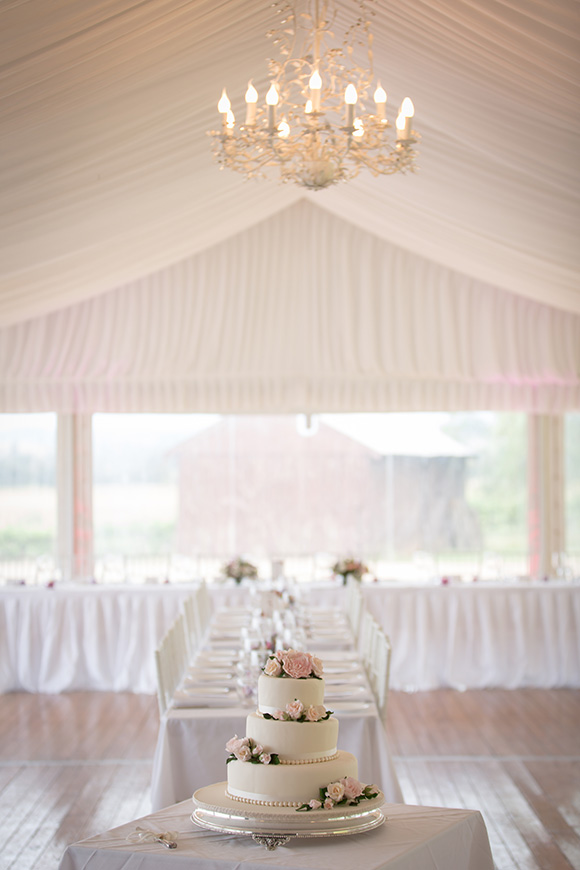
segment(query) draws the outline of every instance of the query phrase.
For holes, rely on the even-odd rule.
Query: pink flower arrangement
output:
[[[336,806],[357,805],[363,800],[372,799],[379,796],[381,790],[375,785],[365,785],[353,777],[347,776],[340,780],[331,783],[319,789],[319,799],[313,799],[297,808],[300,811],[309,811],[313,809],[332,809]]]
[[[250,738],[246,737],[240,738],[236,735],[226,743],[225,750],[231,754],[226,760],[226,764],[231,761],[235,760],[257,764],[280,764],[278,754],[268,752],[258,743]]]
[[[286,650],[278,650],[270,656],[263,669],[266,675],[276,677],[289,677],[295,679],[315,678],[320,679],[323,674],[323,665],[321,660],[310,653],[290,649]]]
[[[251,563],[239,557],[226,564],[222,570],[225,576],[232,578],[238,583],[239,583],[245,578],[253,579],[257,577],[257,568]]]
[[[364,574],[369,572],[367,566],[362,562],[350,557],[338,561],[332,568],[333,574],[343,577],[343,581],[346,582],[348,576],[350,575],[358,581],[361,581]]]
[[[306,709],[300,700],[297,699],[287,704],[285,710],[277,709],[272,714],[266,713],[262,714],[265,719],[272,719],[282,721],[311,722],[317,722],[326,720],[331,716],[333,711],[327,710],[323,705],[311,705]]]

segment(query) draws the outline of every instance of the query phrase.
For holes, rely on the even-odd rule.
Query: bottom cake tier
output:
[[[238,800],[259,805],[288,806],[299,806],[319,797],[319,790],[331,783],[346,777],[358,778],[358,766],[356,757],[348,752],[339,750],[335,757],[322,761],[303,764],[256,764],[234,760],[227,764],[227,795]]]

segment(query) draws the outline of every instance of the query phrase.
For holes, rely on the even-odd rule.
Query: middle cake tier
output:
[[[304,763],[330,758],[336,755],[339,722],[332,718],[316,722],[301,722],[266,719],[258,713],[252,713],[246,719],[246,735],[271,753],[277,753],[283,762]]]

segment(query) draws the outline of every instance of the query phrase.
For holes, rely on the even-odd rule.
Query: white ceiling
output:
[[[241,110],[246,81],[252,76],[263,95],[270,44],[265,35],[277,18],[272,5],[264,0],[3,0],[0,4],[0,327],[44,314],[113,289],[196,254],[273,215],[306,195],[321,207],[399,247],[488,284],[580,314],[579,250],[579,61],[580,5],[573,0],[379,0],[373,19],[375,70],[388,92],[391,112],[408,93],[416,104],[415,126],[422,133],[418,174],[377,179],[367,174],[348,184],[312,195],[271,181],[247,182],[213,164],[206,131],[218,122],[216,103],[223,85]],[[339,19],[349,5],[356,16],[359,4],[338,0]]]

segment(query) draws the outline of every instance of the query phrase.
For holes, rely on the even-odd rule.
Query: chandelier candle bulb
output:
[[[311,99],[311,111],[316,113],[320,112],[320,105],[322,81],[318,70],[315,70],[310,79],[309,83]]]
[[[354,110],[358,98],[355,86],[351,82],[345,90],[345,103],[347,108],[346,125],[349,129],[353,127],[354,119]]]
[[[402,102],[397,120],[397,128],[398,134],[397,139],[404,140],[411,138],[411,125],[414,114],[414,106],[410,98],[406,97]]]
[[[246,106],[246,125],[250,126],[255,124],[256,118],[256,111],[257,107],[258,93],[250,80],[245,96]]]
[[[266,102],[268,106],[268,123],[270,131],[275,129],[275,109],[279,99],[277,90],[274,83],[272,83],[266,95]]]
[[[218,103],[218,110],[222,115],[222,120],[225,125],[227,121],[227,114],[231,109],[231,104],[229,99],[227,96],[226,89],[224,88],[220,99]]]
[[[411,118],[400,113],[397,117],[396,121],[397,135],[397,140],[406,140],[410,138],[411,132]]]
[[[379,120],[385,120],[386,114],[386,109],[387,95],[385,91],[379,82],[374,94],[374,99],[376,107],[376,115]]]

